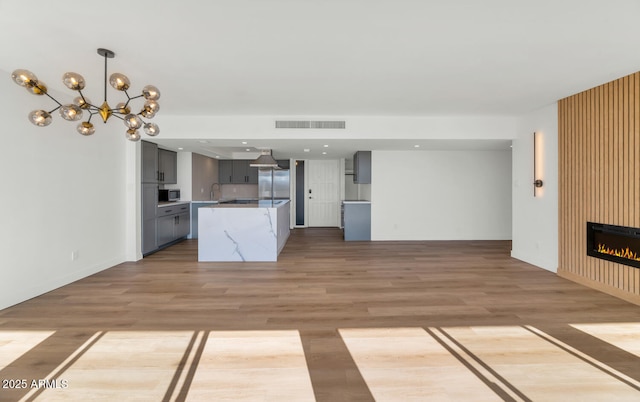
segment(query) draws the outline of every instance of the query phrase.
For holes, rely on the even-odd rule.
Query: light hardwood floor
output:
[[[186,241],[134,263],[125,263],[0,312],[0,401],[27,400],[168,401],[259,400],[280,401],[315,400],[321,401],[494,400],[595,400],[640,400],[640,307],[560,278],[554,274],[510,258],[510,241],[343,242],[338,229],[295,229],[277,263],[198,263],[196,241]]]

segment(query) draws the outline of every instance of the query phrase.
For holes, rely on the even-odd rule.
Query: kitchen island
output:
[[[262,200],[251,203],[223,203],[199,208],[198,219],[198,261],[215,261],[219,262],[236,261],[276,261],[289,236],[290,208],[289,200]]]

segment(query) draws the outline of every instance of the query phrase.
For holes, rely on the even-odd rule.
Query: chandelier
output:
[[[160,91],[153,85],[147,85],[142,90],[142,94],[131,97],[127,91],[130,86],[130,81],[124,74],[114,73],[109,78],[109,83],[114,89],[124,92],[127,98],[126,102],[118,103],[114,109],[107,103],[107,59],[115,56],[114,52],[108,49],[98,48],[97,53],[104,57],[104,101],[101,106],[97,106],[84,96],[82,91],[85,87],[85,80],[80,74],[68,72],[63,75],[62,80],[65,86],[70,89],[78,92],[79,96],[75,98],[72,104],[63,104],[50,95],[45,84],[41,81],[30,71],[22,69],[15,70],[11,76],[15,83],[26,88],[31,93],[37,95],[45,95],[54,101],[58,106],[50,111],[40,110],[35,110],[28,114],[29,121],[35,125],[43,127],[49,125],[52,120],[51,114],[57,110],[62,118],[68,121],[81,121],[85,111],[89,114],[88,119],[79,123],[76,130],[81,134],[86,136],[94,134],[95,128],[91,121],[93,115],[99,115],[105,124],[111,116],[122,120],[127,128],[126,133],[126,139],[137,142],[141,137],[138,131],[141,127],[147,135],[152,136],[159,134],[159,127],[154,123],[149,123],[142,120],[141,116],[148,119],[153,118],[159,110],[159,105],[157,101],[160,97]],[[140,112],[136,114],[131,112],[130,101],[142,97],[146,100]]]

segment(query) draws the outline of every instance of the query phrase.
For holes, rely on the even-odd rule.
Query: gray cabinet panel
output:
[[[145,141],[142,141],[142,183],[158,183],[158,149],[156,144]]]
[[[153,251],[158,247],[156,236],[157,225],[156,221],[157,215],[158,191],[158,185],[148,183],[142,185],[142,251],[143,255]]]
[[[353,181],[353,182],[357,184],[371,184],[371,151],[359,151],[354,154]]]
[[[157,232],[158,246],[162,246],[175,240],[175,215],[171,215],[167,216],[162,216],[157,219]]]
[[[346,203],[343,205],[344,209],[344,239],[348,241],[366,241],[371,240],[371,203]]]
[[[175,152],[162,149],[158,149],[158,160],[159,178],[161,183],[168,184],[177,184],[177,153]]]
[[[259,177],[258,171],[259,169],[255,167],[249,167],[250,161],[246,161],[247,163],[247,184],[258,184],[258,175]]]
[[[233,160],[220,160],[218,165],[219,177],[219,184],[228,184],[233,183],[232,179],[233,179]]]
[[[258,184],[258,169],[249,166],[252,160],[220,160],[218,165],[219,177],[219,184]]]
[[[190,231],[190,212],[183,212],[177,215],[177,220],[175,238],[178,239],[184,237],[188,235]]]
[[[232,182],[238,184],[243,184],[248,182],[248,161],[244,160],[233,160],[232,163],[233,168],[232,177]]]
[[[191,217],[192,215],[191,224],[191,238],[194,239],[198,238],[198,209],[205,206],[215,205],[216,203],[212,202],[210,203],[192,203],[191,206]]]

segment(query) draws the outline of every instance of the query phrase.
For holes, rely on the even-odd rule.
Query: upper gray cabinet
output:
[[[353,182],[357,184],[371,184],[371,151],[357,151],[354,155],[353,178]]]
[[[218,180],[220,184],[228,184],[233,183],[233,160],[220,160],[218,167],[219,176],[219,180]]]
[[[159,179],[158,170],[158,149],[157,144],[145,141],[142,141],[142,183],[157,183]]]
[[[250,160],[220,160],[218,165],[219,177],[219,184],[258,184],[258,169],[250,166]]]
[[[277,160],[278,166],[282,169],[290,169],[290,160],[288,159],[284,160]]]
[[[158,148],[157,144],[145,141],[142,141],[142,183],[177,184],[177,153],[175,152]]]
[[[177,153],[175,152],[162,149],[158,149],[158,160],[159,182],[166,184],[177,184]]]

